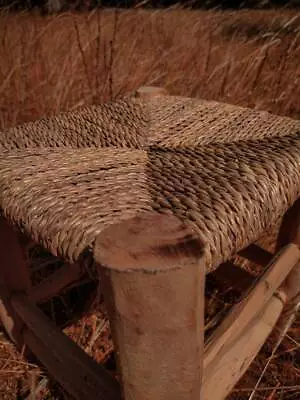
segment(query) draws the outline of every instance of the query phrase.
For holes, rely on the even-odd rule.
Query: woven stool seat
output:
[[[257,239],[268,229],[275,225],[283,214],[300,196],[300,121],[225,104],[172,96],[160,96],[147,99],[132,97],[98,106],[93,106],[16,127],[0,134],[0,210],[7,218],[53,253],[73,262],[88,251],[92,252],[95,239],[106,226],[134,216],[143,211],[155,211],[174,214],[194,227],[206,245],[206,266],[208,272]]]

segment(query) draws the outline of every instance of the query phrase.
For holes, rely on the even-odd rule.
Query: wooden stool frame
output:
[[[52,376],[76,399],[131,400],[222,400],[227,396],[248,367],[276,325],[281,322],[286,314],[299,307],[300,271],[299,233],[300,227],[300,201],[298,200],[285,215],[279,232],[275,254],[271,254],[254,244],[241,251],[240,255],[265,267],[265,273],[252,284],[246,295],[232,310],[208,340],[204,344],[204,296],[205,274],[203,245],[191,228],[180,221],[176,217],[151,213],[141,215],[104,230],[95,241],[94,256],[97,264],[116,349],[120,383],[113,379],[105,369],[98,365],[56,327],[40,310],[36,304],[56,294],[66,286],[80,280],[81,274],[80,265],[70,265],[57,272],[39,287],[32,287],[29,268],[18,233],[2,216],[0,220],[0,318],[8,335],[20,350],[25,344],[44,365]],[[137,95],[142,96],[166,94],[151,88],[142,88]],[[231,266],[229,262],[224,271]]]

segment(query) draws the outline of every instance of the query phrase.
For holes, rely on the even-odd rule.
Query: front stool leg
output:
[[[110,319],[113,337],[116,345],[118,365],[121,377],[124,399],[129,400],[199,400],[201,389],[204,340],[204,280],[203,245],[194,232],[175,217],[158,214],[147,214],[132,219],[106,229],[98,238],[95,245],[95,258],[99,265],[102,287]]]

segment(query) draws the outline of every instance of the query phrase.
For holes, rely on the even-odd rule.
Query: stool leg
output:
[[[201,260],[203,253],[203,247],[198,238],[190,229],[172,216],[150,214],[127,221],[104,231],[97,240],[95,247],[95,256],[100,268],[100,276],[117,351],[118,364],[122,382],[124,398],[128,400],[199,400],[201,389],[204,333],[204,266]]]
[[[136,90],[135,97],[142,98],[151,98],[159,96],[167,96],[168,94],[167,90],[161,87],[145,86],[143,86]]]
[[[290,243],[294,243],[295,244],[300,245],[300,199],[298,199],[293,205],[286,213],[284,216],[280,227],[276,245],[276,251],[278,251],[284,246]]]
[[[20,350],[22,348],[23,344],[22,332],[23,324],[11,307],[10,299],[13,292],[20,292],[27,293],[31,287],[29,267],[27,263],[21,246],[19,240],[19,235],[9,224],[5,218],[0,217],[0,318],[9,337],[17,346]]]
[[[300,263],[297,263],[286,279],[282,287],[287,297],[287,303],[277,324],[277,334],[282,334],[287,331],[293,322],[300,307]],[[278,251],[283,246],[289,243],[294,243],[300,247],[300,200],[299,198],[286,213],[284,216],[279,232],[276,246]]]

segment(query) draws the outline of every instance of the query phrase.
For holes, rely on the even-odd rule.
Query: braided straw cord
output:
[[[149,190],[152,196],[155,209],[161,212],[169,211],[186,221],[191,222],[207,246],[207,268],[210,270],[227,260],[238,251],[260,238],[265,232],[275,226],[284,213],[300,195],[300,135],[294,135],[228,143],[218,143],[192,149],[167,149],[155,148],[148,152],[150,161],[148,172]]]
[[[259,112],[254,110],[217,102],[172,96],[159,96],[147,100],[131,97],[97,106],[86,107],[73,112],[62,113],[54,117],[47,118],[21,125],[0,133],[0,151],[5,150],[52,147],[66,147],[77,148],[90,147],[146,148],[153,145],[166,148],[191,147],[219,142],[230,142],[248,139],[260,139],[271,136],[282,136],[299,133],[300,122],[286,117],[279,117],[266,112]]]
[[[107,103],[100,106],[95,106],[85,107],[79,110],[72,112],[62,113],[54,117],[41,119],[37,121],[14,127],[4,132],[0,132],[0,149],[5,150],[48,147],[68,147],[75,148],[92,147],[96,148],[99,147],[142,148],[144,144],[146,131],[149,122],[146,118],[146,114],[142,106],[144,101],[132,99],[128,100],[124,99],[111,103]]]
[[[249,139],[262,139],[266,137],[277,136],[282,136],[300,133],[300,122],[286,117],[281,117],[262,111],[257,111],[223,103],[180,97],[169,96],[167,97],[157,97],[148,103],[149,120],[151,121],[149,140],[149,145],[155,145],[160,147],[173,148],[186,147],[191,148],[219,142],[226,143]]]
[[[53,150],[43,149],[32,152],[28,151],[10,153],[0,161],[1,176],[0,181],[0,204],[6,217],[28,232],[35,242],[40,243],[55,255],[59,255],[74,262],[86,248],[90,246],[95,238],[106,225],[135,216],[138,211],[151,210],[150,203],[150,197],[147,189],[145,169],[146,153],[140,150],[106,149],[75,149]]]
[[[88,107],[82,110],[23,125],[0,134],[0,208],[5,216],[53,253],[74,262],[88,249],[92,249],[95,238],[105,226],[132,217],[142,211],[155,211],[174,214],[194,227],[206,244],[207,273],[249,244],[255,241],[279,221],[283,214],[300,195],[300,122],[281,117],[220,103],[170,96],[148,99],[128,98],[101,106]]]

